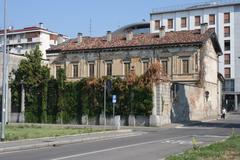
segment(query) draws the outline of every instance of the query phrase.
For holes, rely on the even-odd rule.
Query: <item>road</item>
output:
[[[157,160],[162,159],[167,156],[171,154],[183,152],[183,151],[192,147],[192,137],[195,137],[199,145],[206,145],[224,139],[229,136],[232,132],[235,127],[234,132],[240,133],[240,114],[235,114],[230,116],[228,120],[222,120],[198,123],[198,124],[175,128],[138,128],[134,129],[135,136],[118,138],[114,139],[96,141],[81,143],[77,143],[69,145],[65,145],[47,148],[37,149],[15,152],[4,153],[0,154],[0,160],[80,160],[130,160]]]

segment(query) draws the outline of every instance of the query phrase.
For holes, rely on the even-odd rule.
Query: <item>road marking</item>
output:
[[[83,144],[96,142],[101,141],[103,141],[115,139],[125,138],[139,136],[147,133],[143,132],[138,132],[125,135],[127,134],[120,135],[113,137],[107,137],[100,139],[90,139],[86,141],[78,142],[76,143],[80,143]],[[47,147],[42,147],[29,149],[25,149],[13,151],[5,152],[1,152],[0,155],[15,153],[24,152],[32,151],[37,150],[41,150],[45,149],[52,148],[51,146],[45,146]],[[68,145],[72,145],[70,144],[65,144]]]
[[[128,145],[117,147],[111,148],[100,150],[89,152],[73,155],[69,156],[61,157],[53,159],[50,160],[62,160],[71,158],[75,158],[89,155],[98,153],[110,151],[115,150],[127,148],[139,146],[149,144],[159,143],[165,141],[169,140],[180,139],[184,138],[189,137],[189,135],[187,136],[176,137],[170,138],[159,140],[151,141],[139,143],[134,144],[130,145]]]

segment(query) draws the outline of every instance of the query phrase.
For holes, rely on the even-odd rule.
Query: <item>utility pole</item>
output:
[[[3,55],[3,73],[2,90],[2,106],[1,129],[1,141],[4,141],[5,139],[5,120],[7,104],[7,97],[8,99],[7,93],[8,87],[7,89],[8,83],[8,76],[7,69],[8,71],[7,51],[7,37],[6,20],[6,16],[7,4],[7,0],[4,0],[4,38]]]
[[[104,126],[106,126],[106,90],[107,88],[106,83],[107,83],[105,79],[104,84]]]

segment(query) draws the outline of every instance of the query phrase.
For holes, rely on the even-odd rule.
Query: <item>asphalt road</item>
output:
[[[29,150],[17,152],[13,152],[5,153],[0,154],[0,160],[80,160],[130,160],[157,160],[162,159],[170,154],[179,153],[183,151],[192,147],[192,137],[195,137],[199,145],[205,145],[219,141],[231,135],[233,128],[236,133],[240,133],[240,114],[235,114],[230,116],[228,120],[222,120],[199,123],[192,125],[182,127],[165,129],[157,128],[138,128],[134,129],[134,132],[139,133],[135,136],[127,137],[105,140],[67,145],[58,146],[54,147],[34,150]]]

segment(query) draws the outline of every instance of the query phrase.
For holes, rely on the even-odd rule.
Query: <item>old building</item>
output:
[[[123,77],[128,74],[131,69],[134,69],[137,75],[143,74],[153,62],[160,61],[165,71],[168,75],[171,81],[171,85],[167,84],[162,87],[157,85],[154,88],[154,95],[153,99],[154,103],[153,114],[150,121],[156,125],[178,121],[194,120],[198,120],[218,115],[220,110],[220,97],[218,75],[218,58],[222,53],[216,34],[213,30],[207,29],[207,25],[203,24],[201,30],[170,32],[166,33],[163,26],[159,32],[160,33],[135,35],[131,32],[127,33],[126,36],[112,36],[111,32],[107,32],[107,35],[103,37],[84,37],[79,33],[77,38],[53,47],[47,51],[47,57],[49,60],[52,75],[56,76],[56,73],[59,68],[65,68],[66,72],[67,80],[72,81],[87,77],[118,76]]]
[[[193,4],[160,8],[158,9],[154,9],[150,14],[150,22],[151,26],[150,32],[155,33],[159,32],[159,26],[166,26],[166,32],[188,30],[200,29],[200,23],[208,23],[209,27],[210,28],[214,29],[218,37],[220,46],[224,52],[224,56],[219,57],[219,72],[224,75],[225,81],[223,88],[224,90],[223,94],[224,104],[229,110],[236,110],[240,109],[240,72],[236,69],[240,67],[240,51],[239,44],[240,34],[239,30],[240,18],[240,0],[223,0],[219,1],[215,1],[203,2]]]

